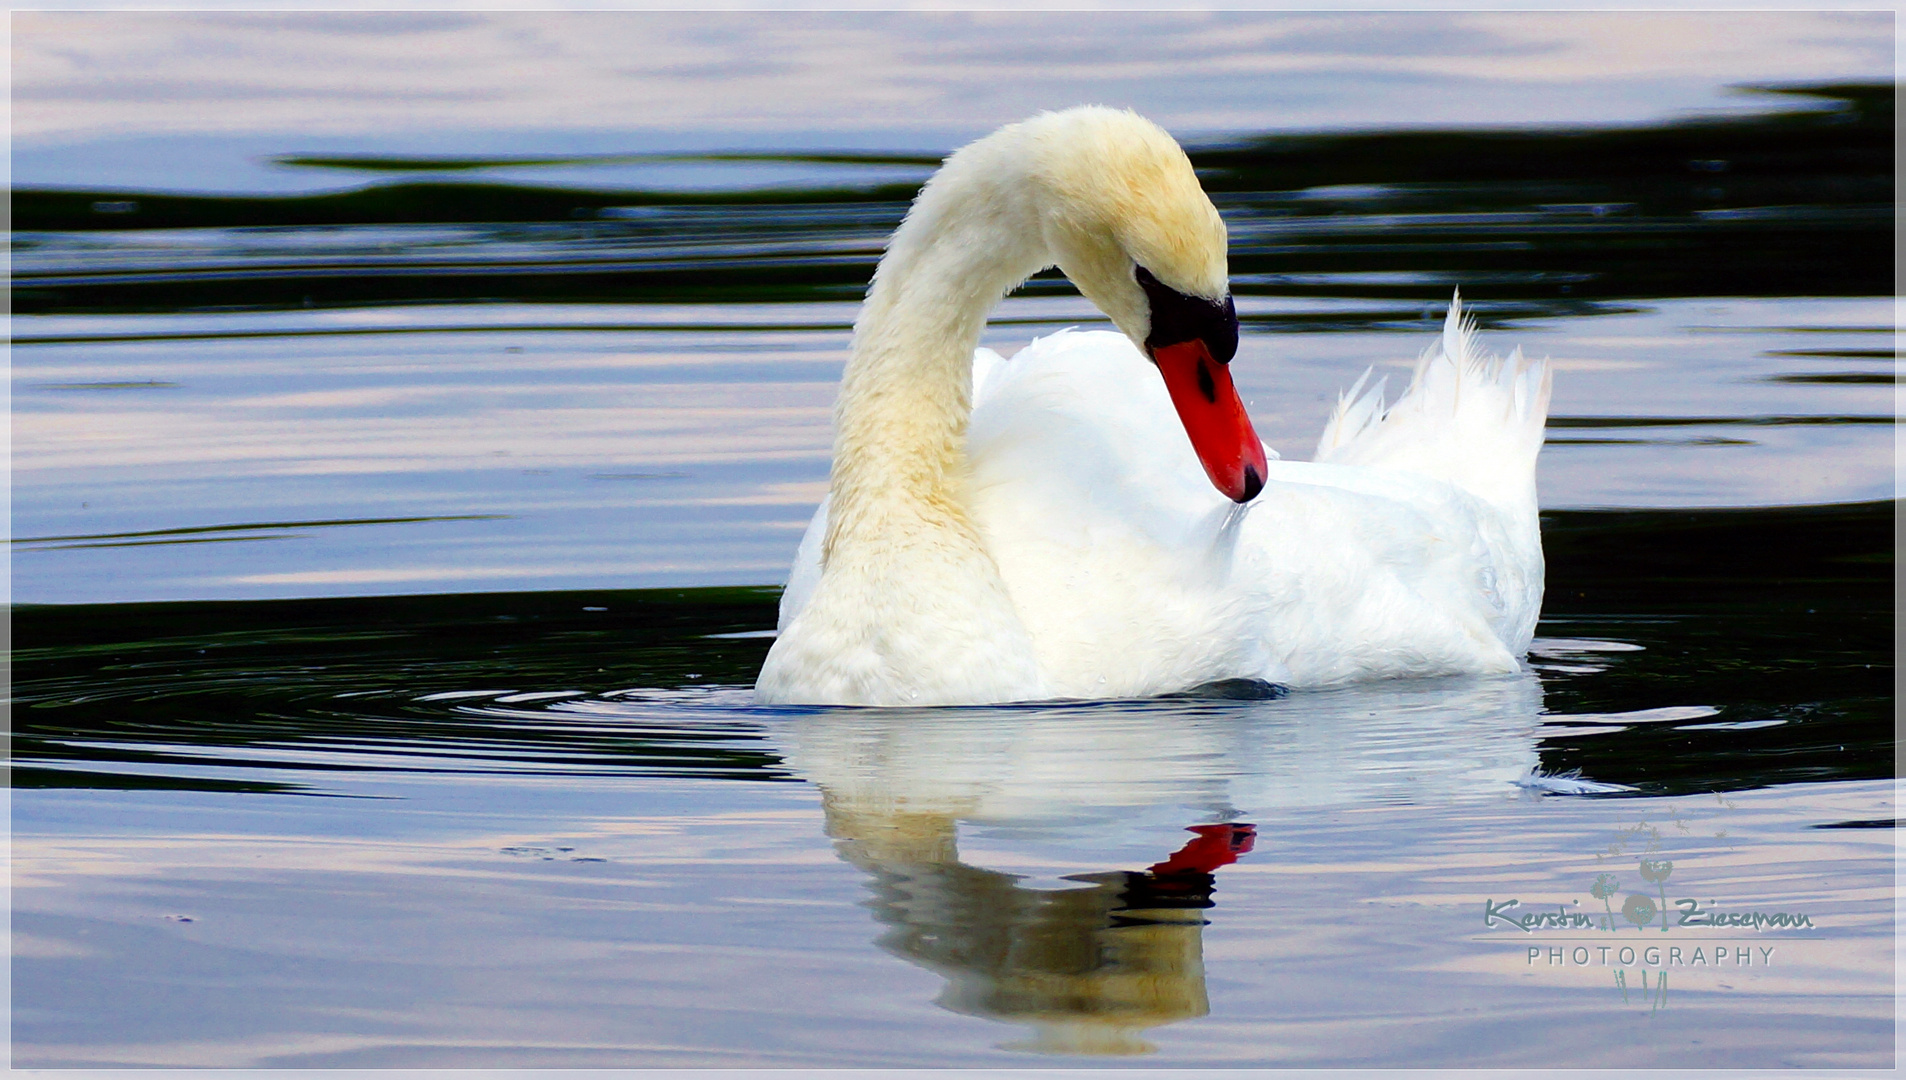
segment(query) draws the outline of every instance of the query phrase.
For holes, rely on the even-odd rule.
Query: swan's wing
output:
[[[1543,563],[1534,507],[1514,513],[1449,483],[1399,469],[1274,461],[1268,469],[1265,488],[1243,521],[1235,584],[1279,616],[1278,648],[1297,682],[1315,684],[1380,674],[1420,675],[1511,669],[1532,635],[1542,596]]]
[[[1224,501],[1205,476],[1158,371],[1122,333],[1066,330],[1037,339],[992,369],[977,392],[968,437],[975,508],[992,525],[1016,537],[1029,531],[1084,544],[1088,533],[1131,530],[1173,543],[1186,529],[1185,521]]]
[[[987,348],[979,348],[975,350],[972,372],[972,400],[974,408],[978,408],[983,401],[988,398],[997,384],[999,376],[1007,362],[999,353]]]
[[[1334,481],[1345,487],[1405,483],[1389,495],[1401,504],[1410,501],[1407,485],[1429,478],[1475,499],[1475,505],[1464,510],[1457,501],[1430,515],[1440,532],[1448,532],[1460,521],[1478,568],[1476,590],[1494,610],[1493,623],[1514,652],[1525,648],[1540,609],[1544,580],[1535,477],[1551,392],[1551,373],[1546,361],[1528,361],[1517,348],[1507,359],[1487,356],[1478,348],[1473,320],[1465,318],[1459,296],[1454,297],[1440,338],[1420,356],[1410,386],[1395,404],[1384,407],[1380,387],[1363,391],[1368,375],[1340,399],[1320,441],[1316,461],[1327,472],[1352,473]]]
[[[828,510],[831,496],[824,496],[808,525],[796,553],[780,603],[776,632],[783,632],[808,602],[820,579],[822,567],[821,552],[827,529]]]
[[[1125,335],[1106,332],[1063,332],[1034,341],[1004,364],[974,413],[968,435],[972,511],[1054,691],[1065,696],[1100,698],[1150,694],[1263,670],[1255,633],[1239,625],[1249,615],[1233,610],[1226,582],[1230,557],[1218,534],[1236,513],[1206,477],[1159,373]]]
[[[1512,669],[1540,601],[1541,565],[1532,491],[1525,511],[1505,509],[1451,482],[1388,466],[1271,462],[1264,492],[1248,507],[1235,507],[1210,487],[1156,372],[1121,334],[1071,333],[1040,339],[1002,366],[974,415],[969,435],[975,515],[1048,671],[1064,692],[1087,696],[1138,693],[1239,674],[1313,684],[1361,677]]]
[[[1486,356],[1478,350],[1473,320],[1464,317],[1459,295],[1452,302],[1440,339],[1420,356],[1409,388],[1395,404],[1384,407],[1381,382],[1366,391],[1369,373],[1340,398],[1319,442],[1316,462],[1403,470],[1449,483],[1518,514],[1533,513],[1535,461],[1542,444],[1552,380],[1547,362],[1523,359],[1519,348],[1507,359]]]

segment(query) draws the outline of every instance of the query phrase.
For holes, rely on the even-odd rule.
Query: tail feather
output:
[[[1547,361],[1527,361],[1518,347],[1507,359],[1490,357],[1479,351],[1474,320],[1465,315],[1459,293],[1453,298],[1440,338],[1419,356],[1408,388],[1393,405],[1384,405],[1382,380],[1368,390],[1369,370],[1340,398],[1323,432],[1315,461],[1408,470],[1452,483],[1482,498],[1505,505],[1534,504],[1534,461],[1541,447],[1551,389],[1551,376]]]
[[[1380,419],[1384,410],[1384,392],[1387,386],[1388,377],[1384,376],[1365,392],[1376,368],[1370,366],[1349,389],[1341,393],[1321,439],[1316,457],[1318,461],[1326,460],[1326,454],[1345,442],[1352,440],[1362,431]]]

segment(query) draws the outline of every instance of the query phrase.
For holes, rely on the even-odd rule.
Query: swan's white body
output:
[[[1119,289],[1136,260],[1180,288],[1213,297],[1207,222],[1196,206],[1156,214],[1123,185],[1107,207],[1080,208],[1064,183],[1107,183],[1051,174],[1054,154],[1081,140],[1135,138],[1152,154],[1156,129],[1128,114],[1076,109],[1012,127],[957,154],[921,195],[876,275],[843,384],[833,486],[805,536],[782,604],[779,635],[756,686],[762,702],[917,704],[1146,696],[1239,677],[1305,687],[1372,678],[1515,671],[1533,633],[1544,581],[1533,479],[1549,394],[1544,364],[1480,359],[1457,307],[1401,400],[1384,410],[1378,391],[1346,395],[1328,423],[1315,463],[1271,462],[1261,495],[1239,506],[1208,482],[1156,370],[1131,341],[1145,339],[1144,300]],[[1020,279],[1055,261],[1126,333],[1063,333],[1037,341],[1007,361],[973,346],[987,310]],[[1076,228],[1090,214],[1147,218],[1120,236],[1121,221]],[[1160,198],[1186,202],[1187,164]],[[1173,251],[1173,233],[1202,241]]]

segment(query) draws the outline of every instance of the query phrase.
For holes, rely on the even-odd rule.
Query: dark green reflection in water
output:
[[[302,788],[313,770],[693,775],[772,780],[784,777],[745,717],[683,729],[520,709],[497,715],[459,706],[459,700],[418,701],[429,694],[477,690],[601,694],[633,687],[750,683],[765,651],[765,641],[707,637],[773,625],[777,590],[728,588],[679,591],[456,595],[383,598],[16,607],[14,786],[174,787],[232,791],[229,780],[206,778],[207,768],[287,771],[298,775],[283,785]],[[286,760],[280,748],[299,750],[298,761]],[[137,764],[137,776],[113,766]]]
[[[774,625],[777,590],[733,588],[32,607],[15,608],[15,785],[305,791],[323,771],[515,772],[574,775],[643,774],[781,780],[789,775],[760,736],[776,713],[749,707],[738,690],[692,715],[625,709],[605,718],[547,707],[548,700],[581,700],[640,689],[750,685],[768,643],[756,634]],[[1596,672],[1541,664],[1550,721],[1538,742],[1543,768],[1661,794],[1892,775],[1892,502],[1856,505],[1727,511],[1571,511],[1544,515],[1550,582],[1542,635],[1633,642],[1643,650],[1605,656]],[[1569,724],[1568,714],[1627,712],[1688,703],[1716,707],[1720,714],[1696,724]],[[493,698],[513,692],[561,695],[497,708]],[[421,700],[431,694],[490,691],[476,698]]]
[[[1544,767],[1659,791],[1682,792],[1751,787],[1780,782],[1885,777],[1893,775],[1893,502],[1750,510],[1562,512],[1543,515],[1551,568],[1542,633],[1558,636],[1616,639],[1644,646],[1598,677],[1545,679],[1549,713],[1614,712],[1699,701],[1721,710],[1699,726],[1638,724],[1609,735],[1576,734],[1552,724],[1539,745]]]
[[[1239,294],[1445,299],[1452,284],[1486,285],[1493,301],[1694,296],[1886,295],[1892,288],[1893,89],[1890,84],[1804,88],[1810,109],[1628,128],[1269,135],[1191,149],[1192,160],[1231,228],[1230,265]],[[321,306],[475,300],[614,302],[850,299],[858,295],[918,183],[716,192],[600,190],[482,181],[467,174],[486,167],[574,162],[332,157],[299,163],[401,173],[433,168],[448,176],[312,195],[252,196],[32,189],[14,190],[14,305],[22,313]],[[202,250],[149,254],[142,264],[37,261],[37,255],[115,230],[328,228],[378,226],[356,255],[271,247],[267,233],[247,232],[246,258],[207,266]],[[700,160],[829,161],[830,155],[794,152],[784,155],[703,155]],[[445,226],[462,226],[467,236],[447,240]],[[1031,291],[1066,287],[1042,278]]]
[[[36,545],[37,550],[72,548],[140,546],[290,538],[303,534],[267,532],[282,529],[314,529],[448,521],[503,520],[507,515],[485,514],[467,514],[382,518],[308,520],[187,527],[111,533],[75,534],[12,538],[10,544]]]
[[[937,155],[876,154],[870,153],[731,152],[727,153],[642,153],[528,157],[418,156],[378,155],[356,156],[284,155],[272,159],[273,163],[284,166],[378,172],[426,172],[558,166],[721,161],[732,162],[837,164],[846,165],[889,165],[937,168],[942,158]]]

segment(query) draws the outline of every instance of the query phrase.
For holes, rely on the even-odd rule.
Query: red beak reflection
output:
[[[1265,452],[1236,391],[1227,365],[1215,361],[1204,341],[1195,339],[1182,343],[1155,347],[1152,352],[1177,412],[1209,479],[1218,490],[1237,503],[1246,503],[1261,491],[1268,470]]]

